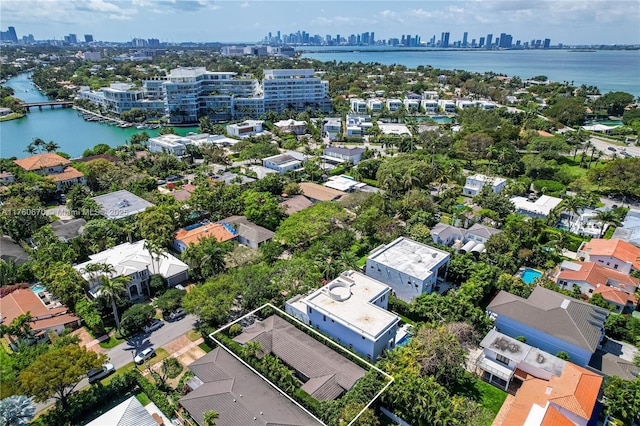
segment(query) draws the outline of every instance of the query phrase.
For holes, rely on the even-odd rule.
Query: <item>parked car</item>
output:
[[[178,308],[176,311],[172,312],[169,316],[170,320],[175,321],[180,319],[186,316],[186,312],[182,308]]]
[[[152,348],[147,348],[137,354],[134,358],[134,362],[137,364],[141,364],[147,360],[151,358],[156,356],[155,350]]]
[[[615,152],[616,150],[616,148],[612,146],[607,147],[608,150]]]
[[[114,364],[108,363],[103,365],[101,369],[92,369],[87,373],[87,377],[90,384],[92,384],[106,377],[111,374],[115,371]]]
[[[160,328],[164,325],[164,321],[160,319],[154,319],[152,323],[144,328],[144,333],[149,333],[159,329]]]

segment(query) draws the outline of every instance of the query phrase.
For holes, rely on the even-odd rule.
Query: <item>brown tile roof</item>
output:
[[[616,288],[603,285],[599,285],[594,291],[593,294],[601,294],[604,299],[618,304],[623,306],[630,302],[635,306],[638,301],[634,294],[627,293]]]
[[[301,211],[313,205],[311,201],[303,195],[297,195],[290,197],[279,203],[279,206],[284,208],[286,214],[290,215],[297,212]]]
[[[83,177],[84,177],[84,174],[73,167],[69,166],[64,169],[62,173],[48,175],[52,178],[57,182],[62,182]]]
[[[330,201],[335,200],[339,198],[346,193],[340,191],[320,185],[310,182],[301,182],[299,185],[304,195],[312,200],[321,201]]]
[[[554,405],[565,409],[586,420],[590,419],[596,403],[603,377],[571,363],[567,363],[561,377],[552,376],[550,380],[534,378],[525,381],[518,391],[511,407],[504,420],[503,425],[523,425],[534,404],[541,407],[545,407],[550,404],[541,425],[565,425],[564,421],[559,417],[560,411]],[[552,407],[557,413],[549,412]]]
[[[183,189],[179,189],[179,190],[172,191],[168,194],[178,201],[186,201],[190,199],[191,193],[188,191]]]
[[[523,298],[501,290],[487,307],[487,311],[491,311],[533,328],[547,334],[558,338],[584,349],[595,351],[601,339],[605,319],[608,314],[607,310],[538,286],[536,287],[527,300]]]
[[[192,243],[197,245],[201,239],[205,238],[214,237],[218,242],[222,242],[230,240],[236,237],[234,233],[222,224],[218,223],[210,223],[190,230],[182,229],[175,233],[174,238],[177,240],[181,241],[188,246]]]
[[[250,341],[258,341],[261,345],[263,354],[272,353],[282,360],[283,362],[309,379],[301,388],[319,400],[326,398],[335,398],[352,387],[358,379],[364,376],[365,370],[354,363],[276,315],[273,315],[260,322],[256,322],[234,339],[240,343],[246,343]],[[341,388],[341,392],[336,388]]]
[[[581,251],[589,253],[589,255],[602,256],[611,256],[624,262],[630,261],[635,269],[640,269],[640,248],[637,247],[628,242],[622,240],[616,239],[609,240],[605,239],[593,239],[581,247]]]
[[[43,153],[20,159],[14,161],[15,164],[28,171],[34,171],[39,170],[45,168],[53,167],[61,165],[68,165],[72,163],[65,158],[57,154],[53,153]]]
[[[78,320],[75,315],[68,313],[68,308],[65,306],[49,309],[35,293],[29,289],[18,289],[0,299],[0,315],[2,318],[2,323],[6,325],[10,323],[19,316],[28,312],[34,319],[31,326],[34,331],[45,329],[58,325],[66,324]]]
[[[538,130],[537,132],[539,136],[548,137],[553,137],[553,134],[550,133],[542,130]]]
[[[180,399],[180,405],[184,407],[198,424],[203,424],[203,413],[209,410],[214,410],[220,415],[215,424],[231,426],[262,425],[276,426],[283,425],[292,426],[296,425],[305,426],[320,424],[312,417],[290,401],[222,348],[218,347],[192,363],[189,367],[196,377],[189,382],[195,389]]]
[[[571,262],[581,266],[577,271],[569,269],[562,270],[558,275],[558,279],[577,281],[584,281],[595,287],[598,285],[606,285],[609,279],[633,287],[638,287],[639,280],[621,272],[602,266],[594,262]],[[631,290],[632,292],[636,290]]]

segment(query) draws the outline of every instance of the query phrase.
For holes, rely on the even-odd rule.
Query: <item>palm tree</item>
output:
[[[164,256],[164,251],[161,244],[153,240],[147,239],[144,243],[144,248],[150,253],[152,260],[152,265],[153,273],[156,274],[156,263],[158,263],[161,256]]]
[[[29,425],[35,414],[36,408],[32,401],[32,398],[24,396],[12,395],[0,401],[0,419],[1,423],[10,426]]]
[[[122,294],[126,292],[126,284],[132,279],[128,276],[120,276],[113,279],[109,278],[106,274],[100,277],[101,284],[100,291],[100,296],[106,298],[111,301],[117,331],[120,327],[120,323],[117,309],[116,300],[119,300]]]
[[[410,169],[402,176],[403,186],[406,192],[406,199],[407,205],[409,201],[409,197],[411,189],[415,186],[420,186],[421,180],[417,170],[412,168]]]
[[[39,138],[35,138],[32,143],[35,148],[37,148],[38,153],[41,153],[43,148],[46,146],[46,142],[43,140]]]
[[[600,211],[595,214],[595,219],[601,223],[600,231],[599,234],[599,238],[602,238],[605,225],[619,226],[621,222],[620,218],[611,210],[604,211]]]
[[[48,153],[57,151],[60,147],[58,144],[53,141],[49,141],[51,142],[46,143],[44,147],[45,151]]]
[[[214,426],[216,423],[216,419],[219,418],[219,414],[215,411],[214,410],[210,410],[204,413],[203,412],[204,420],[204,425],[207,426]]]
[[[566,197],[563,201],[564,208],[570,212],[569,227],[570,228],[573,221],[573,213],[578,214],[580,210],[584,207],[584,201],[577,197]]]

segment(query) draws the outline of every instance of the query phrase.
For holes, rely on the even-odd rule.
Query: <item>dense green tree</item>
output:
[[[166,210],[161,207],[151,207],[146,210],[136,215],[136,223],[138,232],[143,239],[152,241],[163,247],[167,247],[174,241],[174,220]]]
[[[67,409],[69,397],[77,385],[90,369],[99,368],[106,360],[106,356],[86,349],[76,345],[68,345],[60,348],[51,350],[37,357],[34,362],[21,373],[19,379],[22,388],[38,402],[45,402],[48,398],[53,398],[58,401],[63,409]]]
[[[558,101],[547,109],[544,113],[547,116],[554,119],[563,124],[570,126],[583,125],[585,118],[586,108],[584,104],[584,98],[574,97],[561,97]]]
[[[183,306],[186,311],[199,317],[201,321],[208,323],[214,326],[222,324],[226,322],[236,299],[241,294],[242,288],[231,275],[222,274],[210,279],[202,285],[198,286],[194,288],[186,294],[183,300]]]
[[[304,243],[308,244],[311,240],[327,233],[336,228],[339,223],[344,221],[347,217],[346,211],[336,203],[328,202],[320,202],[309,208],[291,215],[283,221],[276,232],[275,240],[279,241],[288,246],[295,247]]]
[[[123,336],[132,336],[140,332],[153,321],[155,314],[155,310],[153,306],[145,304],[135,304],[123,313],[120,325],[120,331]]]
[[[605,413],[627,425],[631,425],[638,422],[640,416],[640,378],[635,378],[635,380],[625,380],[615,376],[606,377],[604,389]]]
[[[244,192],[242,197],[245,208],[244,213],[248,220],[258,225],[274,231],[286,215],[281,207],[279,206],[278,199],[269,192],[257,192],[250,190]]]
[[[222,272],[226,269],[225,256],[229,250],[229,245],[220,243],[213,237],[200,239],[197,244],[191,243],[182,254],[182,259],[192,267],[192,276],[196,279],[201,280],[205,280],[213,276]]]
[[[625,111],[625,107],[633,103],[635,98],[632,94],[618,91],[619,92],[609,92],[603,95],[594,102],[594,106],[606,109],[608,115],[617,116],[622,116]]]
[[[156,299],[155,299],[153,303],[156,308],[161,310],[166,317],[169,314],[182,306],[182,300],[185,294],[186,294],[184,290],[174,289],[169,289]]]

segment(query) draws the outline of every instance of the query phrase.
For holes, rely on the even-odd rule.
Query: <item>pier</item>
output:
[[[121,127],[129,127],[133,126],[133,124],[122,120],[110,117],[105,116],[95,112],[88,110],[78,106],[72,107],[77,110],[82,115],[85,120],[92,121],[96,121],[105,122],[109,124],[117,125]],[[88,119],[87,117],[90,117],[94,119]]]

